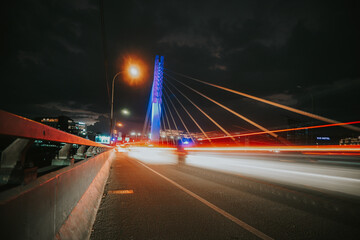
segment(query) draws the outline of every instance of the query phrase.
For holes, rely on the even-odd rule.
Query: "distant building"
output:
[[[37,121],[41,123],[60,130],[76,135],[86,138],[87,136],[87,128],[85,123],[81,122],[76,122],[72,119],[66,116],[61,116],[57,117],[43,117],[35,118],[35,121]]]
[[[175,138],[181,136],[179,137],[183,137],[184,136],[184,132],[180,130],[176,130],[172,129],[173,130],[167,129],[166,128],[164,132],[164,130],[160,130],[160,135],[162,138],[171,137],[169,138],[173,137]]]
[[[342,145],[360,145],[360,136],[356,137],[351,137],[340,139],[339,144]]]
[[[82,137],[86,138],[87,136],[87,127],[85,123],[81,122],[75,122],[75,129],[76,133],[75,134]]]

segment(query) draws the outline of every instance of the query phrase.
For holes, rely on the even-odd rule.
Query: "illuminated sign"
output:
[[[110,144],[110,136],[104,136],[100,135],[95,137],[95,142],[97,142],[103,144]]]
[[[316,137],[317,140],[330,140],[330,137]]]

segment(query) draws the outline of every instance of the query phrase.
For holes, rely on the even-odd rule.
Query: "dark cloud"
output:
[[[165,55],[165,68],[282,103],[344,121],[360,119],[360,113],[355,109],[359,90],[359,29],[356,23],[360,20],[358,1],[284,1],[280,0],[238,1],[136,1],[104,1],[105,30],[107,39],[107,51],[109,63],[109,82],[120,69],[120,62],[124,55],[133,54],[143,59],[149,65],[150,73],[144,85],[132,87],[118,79],[115,86],[115,119],[127,121],[129,128],[141,129],[144,118],[152,80],[151,73],[155,54]],[[1,108],[28,117],[64,114],[90,123],[99,122],[96,127],[107,129],[105,122],[110,109],[105,81],[99,7],[97,0],[71,1],[8,1],[1,10],[1,26],[3,30],[1,40],[1,73],[2,85]],[[200,89],[206,89],[206,93],[241,111],[245,112],[261,122],[264,111],[271,108],[243,100],[237,96],[216,91],[197,84],[190,83]],[[221,120],[222,112],[207,102],[186,92]],[[120,114],[120,109],[125,107],[131,110],[132,116],[126,120]],[[281,119],[277,122],[266,119],[264,125],[282,125]],[[291,116],[280,111],[276,112],[283,118]]]

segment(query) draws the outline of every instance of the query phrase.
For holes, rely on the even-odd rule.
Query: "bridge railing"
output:
[[[9,138],[14,141],[1,152],[0,173],[0,179],[6,185],[0,186],[0,231],[2,239],[89,239],[91,232],[91,227],[95,219],[96,213],[99,206],[114,155],[111,147],[94,142],[10,113],[0,110],[0,141],[8,142]],[[57,152],[50,160],[50,165],[40,168],[33,163],[31,158],[25,155],[31,155],[29,149],[33,145],[39,144],[34,150],[38,151],[47,147],[41,145],[40,141],[44,143],[58,143],[54,148]],[[53,171],[49,171],[41,176],[44,168],[52,168]],[[72,147],[77,145],[76,151],[71,152]]]
[[[0,164],[0,185],[11,185],[25,183],[25,184],[37,178],[37,176],[60,168],[60,167],[72,165],[77,161],[93,156],[110,149],[110,147],[54,128],[32,120],[1,110],[0,111],[0,132],[2,145],[7,144],[3,136],[9,136],[9,139],[13,140],[11,144],[2,149]],[[32,152],[37,152],[37,154],[29,154],[33,156],[27,156],[30,148]],[[47,152],[42,154],[39,152]]]

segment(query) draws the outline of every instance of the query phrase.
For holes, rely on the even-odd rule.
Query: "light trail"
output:
[[[169,100],[172,106],[180,120],[187,132],[189,136],[192,140],[194,142],[195,142],[186,125],[183,120],[181,116],[175,107],[175,106],[171,99],[166,91],[165,87],[164,89],[163,87],[163,91]]]
[[[209,83],[183,74],[171,71],[172,72],[179,75],[207,85],[221,89],[229,92],[249,98],[268,104],[276,107],[280,108],[306,116],[312,118],[325,122],[330,123],[339,123],[339,121],[338,121],[320,116],[312,113],[307,112],[277,103],[261,98],[254,96],[238,91],[234,90],[214,84]],[[358,127],[353,126],[349,125],[343,125],[343,127],[359,132],[360,132],[360,128]]]
[[[235,115],[240,118],[256,127],[274,137],[274,138],[278,138],[278,135],[274,133],[262,126],[249,119],[242,115],[227,107],[209,97],[198,91],[183,83],[179,81],[174,78],[171,78],[178,82],[195,92],[205,98],[219,106]],[[170,76],[165,73],[167,76],[172,77]]]
[[[321,128],[338,126],[354,124],[359,124],[360,122],[360,121],[353,121],[351,122],[340,123],[330,124],[320,125],[304,127],[294,128],[285,129],[275,130],[269,130],[269,132],[277,133],[280,132],[295,131],[308,129],[312,129]],[[242,134],[232,135],[234,137],[239,137],[256,135],[267,134],[267,132],[254,132],[252,133],[246,133]],[[213,140],[216,139],[220,139],[227,138],[227,136],[222,136],[218,137],[214,137],[210,138]]]
[[[186,158],[186,164],[197,167],[238,175],[244,177],[249,177],[286,185],[300,187],[306,189],[324,192],[329,190],[333,194],[336,192],[343,193],[355,196],[360,197],[360,171],[358,167],[350,167],[350,165],[345,166],[328,163],[319,163],[315,160],[322,160],[322,156],[314,157],[315,161],[311,162],[304,161],[304,159],[300,158],[295,154],[291,156],[286,156],[278,159],[270,154],[268,155],[257,156],[257,154],[228,154],[223,152],[219,153],[199,152],[189,152]]]
[[[351,151],[360,153],[360,146],[345,146],[341,147],[337,146],[301,146],[297,147],[257,147],[235,148],[185,148],[187,152],[185,163],[187,165],[237,175],[244,178],[249,178],[267,182],[306,189],[312,191],[319,191],[323,193],[330,190],[330,194],[340,193],[360,197],[360,170],[358,166],[360,164],[358,158],[350,156],[320,156],[316,155],[310,156],[294,153],[279,154],[255,152],[251,152],[255,149],[262,151],[275,150],[301,150],[338,151]],[[167,165],[171,165],[178,164],[178,156],[175,148],[160,148],[132,147],[129,151],[129,156],[138,159],[146,164]],[[249,152],[238,152],[239,149],[244,150]]]
[[[265,146],[243,147],[189,147],[184,149],[187,151],[222,151],[226,152],[235,151],[245,151],[256,152],[260,151],[275,152],[307,152],[311,151],[316,152],[360,152],[360,146],[348,146],[328,145],[316,145],[312,146]]]
[[[170,84],[184,97],[194,106],[204,115],[212,122],[223,132],[227,135],[227,137],[232,139],[235,143],[236,142],[235,138],[228,132],[219,124],[205,112],[192,101],[183,93],[175,86],[170,82],[167,82]]]
[[[211,143],[211,140],[206,133],[197,122],[187,110],[185,107],[175,95],[167,85],[164,85],[170,92],[178,102],[188,115],[196,125],[199,129],[204,135],[207,140]]]
[[[129,149],[128,154],[128,156],[139,160],[146,163],[159,164],[157,165],[168,164],[175,164],[177,161],[177,155],[173,154],[176,150],[176,148],[160,147],[139,147],[133,146]]]

